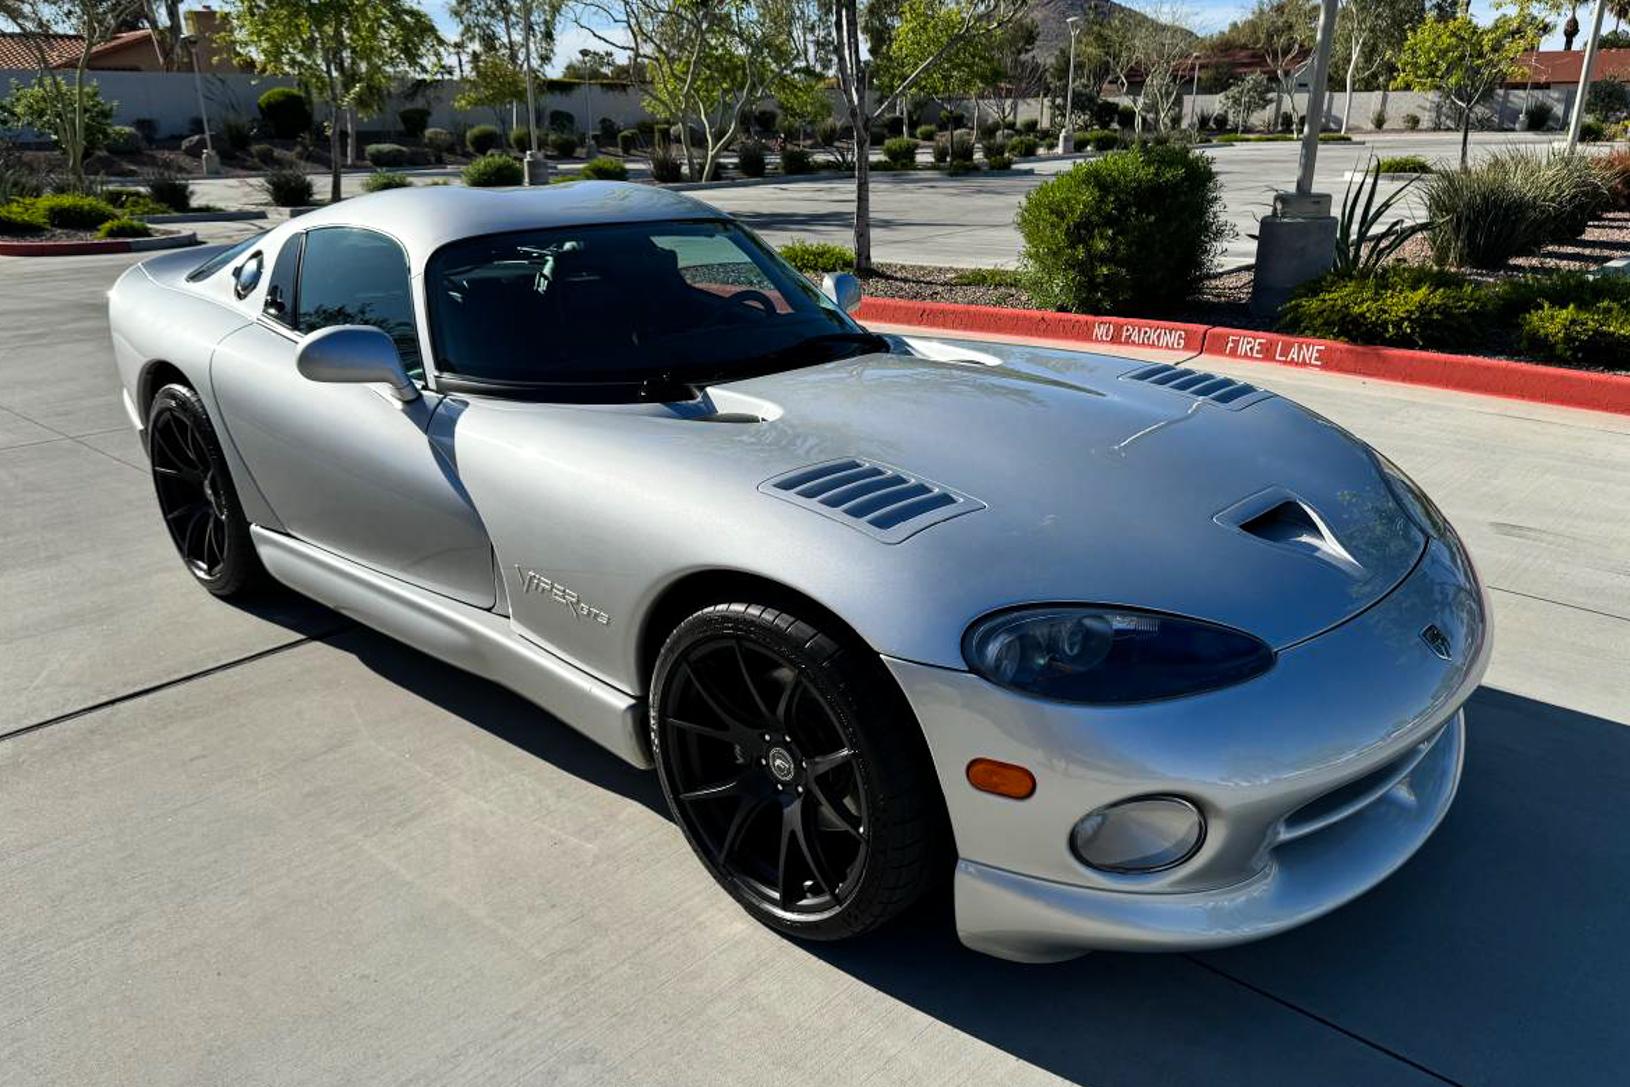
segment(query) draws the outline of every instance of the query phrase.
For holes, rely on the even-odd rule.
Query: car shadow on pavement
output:
[[[1094,954],[1070,963],[1039,967],[1010,964],[967,951],[956,942],[948,906],[930,907],[859,944],[811,948],[820,958],[971,1035],[1068,1079],[1095,1084],[1415,1083],[1508,1084],[1622,1082],[1630,1044],[1630,835],[1622,831],[1630,790],[1630,727],[1484,687],[1468,702],[1469,747],[1461,792],[1440,830],[1406,866],[1371,893],[1313,924],[1261,943],[1200,955]]]

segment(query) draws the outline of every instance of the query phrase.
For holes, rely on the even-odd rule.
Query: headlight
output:
[[[1205,820],[1193,803],[1179,797],[1153,796],[1124,801],[1101,808],[1082,818],[1074,827],[1071,836],[1071,845],[1078,857],[1091,867],[1115,872],[1150,872],[1173,867],[1190,859],[1204,840]]]
[[[964,637],[964,656],[973,672],[1003,687],[1058,701],[1095,704],[1123,704],[1177,697],[1229,686],[1259,675],[1271,666],[1275,656],[1266,644],[1247,634],[1207,622],[1136,610],[1085,606],[1054,606],[1021,609],[992,615],[974,624]]]
[[[1415,483],[1400,468],[1379,452],[1371,450],[1377,465],[1397,504],[1418,527],[1431,538],[1443,540],[1456,540],[1453,530],[1436,506]]]

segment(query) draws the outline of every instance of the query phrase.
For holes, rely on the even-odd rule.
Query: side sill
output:
[[[641,739],[644,721],[643,701],[607,684],[516,635],[505,618],[419,588],[283,534],[254,525],[250,531],[261,560],[274,579],[354,619],[452,665],[490,680],[529,700],[631,764],[644,769],[653,765]]]

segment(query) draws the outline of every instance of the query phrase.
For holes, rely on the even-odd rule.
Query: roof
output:
[[[43,38],[48,59],[53,67],[71,67],[77,64],[84,38],[79,35],[56,34],[43,36],[13,32],[0,33],[0,69],[35,69],[39,65],[33,39]],[[91,49],[89,68],[99,68],[98,61],[120,53],[134,46],[152,47],[152,31],[147,28],[120,33]]]
[[[523,188],[473,188],[462,186],[422,186],[397,189],[351,198],[290,220],[293,230],[333,224],[366,227],[393,236],[407,249],[412,272],[417,275],[432,252],[449,242],[482,235],[564,226],[678,219],[727,218],[723,212],[688,196],[653,186],[621,182],[585,181],[569,184]]]
[[[1522,86],[1528,83],[1531,71],[1533,82],[1540,84],[1577,84],[1580,77],[1584,53],[1582,49],[1572,50],[1538,50],[1524,53],[1516,63],[1524,72],[1523,76],[1506,81],[1506,86]],[[1630,82],[1630,49],[1603,49],[1598,52],[1592,80],[1613,77]]]

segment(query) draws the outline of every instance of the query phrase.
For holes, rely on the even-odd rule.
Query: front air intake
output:
[[[889,544],[899,543],[927,527],[986,507],[983,502],[950,488],[882,464],[857,458],[847,458],[796,469],[762,482],[760,490],[861,530]]]
[[[1121,375],[1123,380],[1137,381],[1166,388],[1199,399],[1237,410],[1271,397],[1273,394],[1248,383],[1206,372],[1165,364],[1153,364]]]

